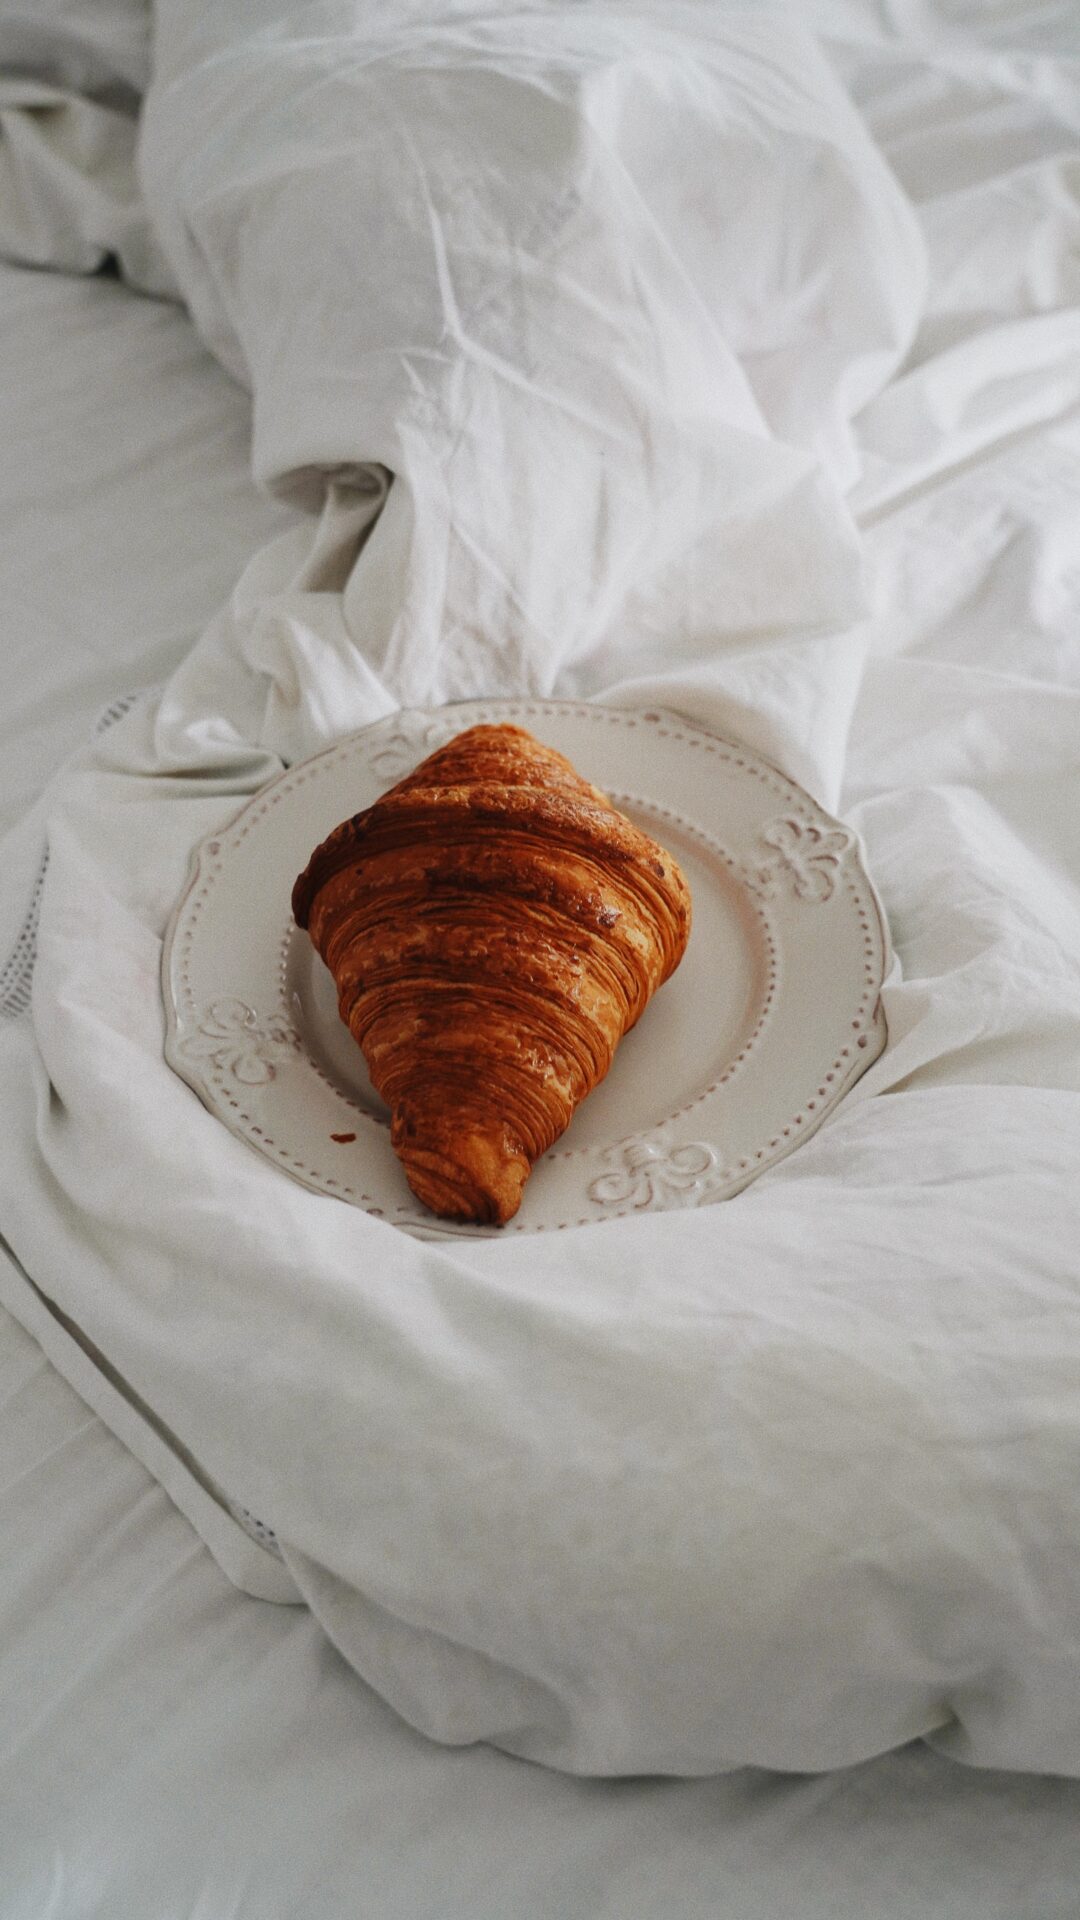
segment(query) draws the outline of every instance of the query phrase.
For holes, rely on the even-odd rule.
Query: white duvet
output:
[[[255,557],[228,605],[179,671],[66,770],[39,815],[7,843],[0,908],[15,927],[41,829],[49,840],[31,1018],[0,1022],[0,1068],[13,1120],[0,1140],[0,1219],[26,1269],[221,1487],[274,1527],[295,1582],[352,1664],[415,1725],[448,1742],[484,1739],[565,1769],[615,1773],[841,1766],[919,1735],[976,1764],[1080,1774],[1080,1209],[1075,1174],[1080,1144],[1080,671],[1069,539],[1080,453],[1080,334],[1061,239],[1075,233],[1075,175],[1051,154],[1029,156],[1009,270],[995,273],[994,315],[974,326],[980,229],[961,177],[927,210],[922,181],[939,129],[881,159],[906,81],[902,57],[864,64],[859,118],[825,55],[791,18],[701,5],[479,8],[243,7],[164,9],[143,135],[143,182],[159,240],[205,339],[253,392],[255,464],[262,480],[319,512]],[[579,1232],[436,1248],[293,1185],[224,1132],[163,1065],[159,940],[193,845],[282,764],[398,706],[520,690],[670,705],[758,745],[860,828],[903,966],[885,990],[891,1045],[824,1130],[734,1202]],[[975,586],[1000,564],[1017,612],[985,633]],[[989,97],[1037,80],[1000,58],[971,69]],[[1080,96],[1059,65],[1062,120]]]

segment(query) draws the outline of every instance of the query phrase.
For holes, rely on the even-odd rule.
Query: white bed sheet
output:
[[[1080,1876],[1080,1787],[1070,1782],[970,1772],[918,1747],[821,1779],[746,1774],[693,1782],[578,1782],[480,1748],[449,1753],[410,1731],[344,1664],[306,1610],[273,1606],[238,1594],[159,1486],[54,1371],[29,1336],[0,1308],[0,1907],[5,1920],[295,1920],[334,1920],[358,1910],[377,1920],[602,1920],[652,1920],[663,1910],[687,1920],[866,1920],[1055,1920],[1073,1915]],[[4,543],[1,597],[56,546],[51,504],[72,484],[72,535],[95,553],[96,594],[39,565],[37,600],[5,629],[20,696],[0,710],[0,819],[12,819],[49,768],[126,692],[167,670],[221,595],[247,550],[282,518],[246,479],[246,402],[197,346],[183,318],[104,281],[85,282],[0,271],[0,355],[20,376],[3,387],[3,437],[23,453],[0,473],[0,522],[19,536]],[[168,529],[167,619],[161,615],[163,529]]]
[[[460,0],[368,13],[269,0],[254,31],[243,6],[214,14],[212,58],[188,65],[206,13],[169,8],[176,65],[157,64],[142,161],[159,233],[207,339],[254,386],[255,468],[311,498],[321,475],[334,479],[319,523],[266,547],[158,700],[133,711],[55,785],[32,1019],[0,1026],[0,1052],[23,1117],[0,1141],[10,1239],[24,1262],[215,1481],[274,1528],[290,1574],[347,1658],[415,1725],[450,1743],[479,1739],[585,1774],[836,1767],[923,1735],[971,1763],[1080,1774],[1076,1575],[1078,1275],[1061,1250],[1079,1244],[1080,930],[1070,837],[1080,690],[1032,672],[1016,607],[1048,638],[1073,599],[1063,547],[1040,539],[1067,500],[1080,395],[1077,318],[1045,275],[969,311],[948,293],[1003,180],[1068,153],[1078,76],[1064,61],[1033,88],[1029,62],[957,37],[926,58],[916,32],[901,46],[900,109],[889,59],[869,59],[873,143],[811,47],[770,14],[636,4],[481,13],[462,41]],[[820,793],[839,793],[864,833],[905,974],[883,991],[892,1043],[826,1128],[719,1214],[703,1208],[435,1251],[280,1179],[207,1117],[161,1060],[160,938],[193,846],[281,765],[408,701],[498,690],[674,705],[762,748]],[[955,328],[943,349],[913,339],[926,247],[881,154],[945,117],[951,165],[909,169],[926,226],[961,175],[975,202],[942,256],[928,314]],[[936,655],[911,614],[990,570],[989,622],[1006,606],[1015,653],[1007,672]],[[850,632],[858,551],[840,489],[863,524],[878,617]],[[355,497],[361,455],[398,476],[369,540],[373,494]],[[760,411],[820,448],[826,471],[755,426]],[[1040,566],[1032,579],[1011,530],[1028,495]],[[1050,252],[1071,247],[1066,178],[1049,207]],[[763,177],[758,223],[733,183]],[[699,286],[723,338],[704,353]],[[869,648],[872,660],[845,756],[848,713]],[[921,537],[904,510],[937,495]],[[487,164],[476,199],[476,115]]]
[[[248,1914],[500,1915],[762,1915],[930,1915],[1031,1920],[1075,1913],[1080,1871],[1080,1792],[1074,1783],[968,1773],[918,1748],[820,1780],[745,1774],[714,1781],[596,1785],[556,1777],[486,1751],[447,1754],[407,1731],[337,1659],[308,1615],[237,1596],[160,1492],[4,1315],[0,1331],[3,1568],[0,1572],[0,1879],[5,1915]],[[4,559],[4,606],[23,580],[18,706],[5,704],[0,807],[13,818],[46,768],[114,697],[168,669],[228,586],[239,562],[280,518],[244,479],[244,403],[194,346],[183,321],[116,288],[4,273],[0,325],[5,357],[26,379],[5,384],[4,412],[21,434],[27,457],[3,472],[3,512],[31,507]],[[983,545],[961,613],[943,594],[956,572],[929,569],[923,633],[927,652],[996,644],[1004,657],[1018,618],[1050,667],[1040,678],[1076,684],[1075,611],[1059,546],[1072,495],[1067,433],[1034,424],[991,456],[1020,520]],[[93,605],[56,564],[57,531],[40,506],[63,498],[73,447],[103,449],[121,412],[150,465],[90,454],[69,494],[84,529],[89,505],[101,599]],[[940,523],[942,498],[960,530],[978,502],[979,464],[879,510],[912,515],[910,553]],[[158,625],[164,544],[183,555],[168,629]],[[941,674],[913,674],[913,712],[941,697]],[[1039,497],[1012,483],[1035,447]],[[35,567],[37,584],[27,606],[22,563]],[[907,543],[882,540],[883,570]],[[172,408],[161,400],[180,368]]]
[[[89,725],[118,698],[162,679],[192,644],[210,612],[226,595],[251,551],[296,516],[257,494],[248,477],[249,406],[245,395],[208,359],[186,320],[170,303],[135,296],[108,276],[83,281],[70,275],[5,269],[0,280],[0,358],[4,412],[3,601],[3,772],[0,784],[0,828],[8,827],[30,806],[48,773],[85,740]],[[119,535],[125,521],[133,529],[130,546]]]
[[[10,1920],[436,1920],[882,1920],[1073,1920],[1080,1874],[1080,1790],[1075,1783],[968,1771],[918,1746],[828,1777],[778,1777],[755,1772],[691,1781],[578,1781],[481,1748],[447,1752],[406,1728],[345,1666],[306,1611],[249,1600],[234,1591],[162,1491],[52,1370],[29,1338],[4,1315],[0,1336],[0,1912]]]

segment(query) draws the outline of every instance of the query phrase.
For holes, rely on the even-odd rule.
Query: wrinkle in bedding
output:
[[[1076,1782],[964,1770],[915,1745],[861,1767],[809,1778],[746,1772],[699,1781],[584,1781],[517,1763],[484,1747],[450,1753],[421,1739],[355,1679],[308,1611],[258,1605],[232,1590],[158,1487],[47,1365],[27,1334],[5,1318],[0,1346],[0,1527],[23,1548],[0,1563],[0,1607],[7,1653],[0,1772],[0,1853],[4,1902],[12,1920],[73,1908],[135,1914],[160,1908],[164,1888],[177,1911],[258,1912],[261,1920],[340,1920],[362,1883],[383,1920],[505,1920],[507,1910],[549,1920],[572,1910],[646,1920],[671,1901],[688,1920],[713,1920],[719,1905],[754,1920],[793,1910],[812,1920],[872,1910],[876,1920],[907,1920],[913,1904],[956,1920],[1071,1920],[1080,1856]],[[63,1544],[77,1534],[110,1542],[111,1552],[75,1561]]]

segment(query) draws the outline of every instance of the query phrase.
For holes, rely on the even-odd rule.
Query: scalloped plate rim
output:
[[[473,698],[429,708],[403,708],[341,736],[288,766],[245,799],[234,814],[206,834],[192,847],[185,882],[170,913],[162,941],[160,975],[165,1016],[164,1055],[167,1065],[231,1134],[296,1183],[324,1197],[355,1205],[423,1241],[505,1239],[512,1231],[553,1231],[550,1221],[529,1221],[500,1229],[443,1221],[403,1207],[400,1219],[388,1219],[382,1208],[328,1189],[323,1177],[283,1166],[223,1110],[205,1076],[181,1051],[185,1034],[179,1014],[172,974],[175,944],[189,904],[215,850],[274,789],[353,745],[372,742],[380,733],[402,732],[411,724],[436,728],[441,718],[458,712],[511,718],[516,714],[609,718],[645,724],[667,722],[741,756],[746,763],[765,770],[832,828],[843,830],[867,899],[872,906],[880,953],[877,997],[865,1027],[861,1050],[837,1076],[825,1103],[802,1123],[796,1134],[769,1150],[761,1165],[721,1169],[723,1178],[706,1187],[689,1205],[711,1205],[732,1198],[788,1157],[817,1132],[886,1047],[889,1035],[879,990],[890,969],[893,956],[887,918],[868,869],[864,845],[857,831],[834,817],[765,754],[673,708],[650,704],[647,709],[537,695]],[[560,1222],[558,1226],[597,1225],[638,1212],[658,1212],[686,1202],[615,1207],[576,1222]],[[609,1139],[603,1147],[579,1149],[578,1153],[610,1156],[662,1131],[662,1124]],[[384,791],[404,774],[404,768],[385,783]],[[435,747],[423,747],[416,759]]]

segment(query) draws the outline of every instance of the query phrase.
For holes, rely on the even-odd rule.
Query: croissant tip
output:
[[[503,1141],[478,1132],[454,1136],[452,1154],[444,1148],[426,1147],[401,1139],[402,1125],[396,1120],[391,1136],[409,1185],[416,1198],[439,1217],[468,1224],[503,1226],[517,1213],[532,1165],[524,1153],[508,1154]]]

